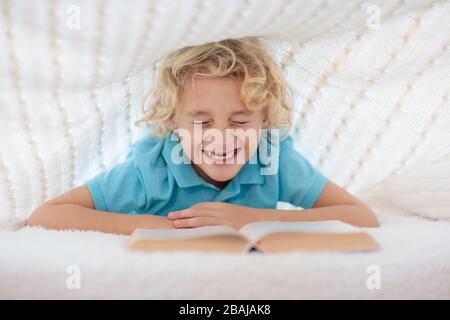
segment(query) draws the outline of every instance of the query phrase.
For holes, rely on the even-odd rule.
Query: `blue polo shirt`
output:
[[[184,209],[200,202],[222,202],[258,208],[276,208],[277,202],[282,201],[304,208],[311,208],[314,204],[327,183],[327,178],[314,168],[293,146],[293,141],[291,136],[270,145],[269,151],[270,157],[261,157],[261,143],[251,159],[247,161],[235,177],[222,189],[207,182],[197,173],[190,163],[179,163],[172,161],[171,153],[174,147],[180,147],[178,138],[172,133],[166,138],[160,139],[149,136],[142,138],[133,144],[125,160],[106,171],[87,181],[86,185],[92,196],[96,210],[122,213],[141,214],[151,214],[165,216],[172,211]],[[267,143],[269,139],[262,137],[261,141]]]

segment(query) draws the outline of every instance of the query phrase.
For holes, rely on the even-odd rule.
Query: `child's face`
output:
[[[240,92],[242,81],[231,78],[217,78],[195,77],[195,90],[191,81],[187,82],[180,97],[181,105],[170,123],[171,129],[178,132],[184,152],[192,162],[195,169],[205,180],[218,186],[222,187],[235,176],[245,163],[254,153],[257,149],[260,136],[260,129],[266,126],[265,111],[252,111],[245,108],[240,96]]]

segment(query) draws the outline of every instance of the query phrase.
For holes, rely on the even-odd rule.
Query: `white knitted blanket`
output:
[[[401,0],[395,1],[282,0],[235,0],[221,1],[205,0],[135,1],[108,0],[69,0],[49,1],[3,0],[0,5],[0,135],[3,139],[0,148],[0,216],[27,217],[34,208],[47,199],[80,184],[123,159],[128,146],[146,131],[133,125],[141,112],[142,94],[151,83],[153,62],[164,54],[181,47],[225,38],[258,35],[265,36],[267,45],[281,64],[295,93],[296,123],[294,132],[298,148],[321,170],[333,180],[355,192],[365,190],[420,161],[435,158],[445,153],[450,145],[450,45],[450,1]]]

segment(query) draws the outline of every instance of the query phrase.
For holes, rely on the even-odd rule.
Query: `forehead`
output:
[[[217,111],[228,112],[246,111],[245,107],[241,99],[240,93],[242,82],[242,80],[230,78],[197,77],[197,76],[193,82],[190,78],[184,86],[180,97],[181,99],[181,108],[183,112],[191,114],[196,113],[213,113]]]

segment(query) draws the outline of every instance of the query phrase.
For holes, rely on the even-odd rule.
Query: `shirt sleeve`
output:
[[[136,210],[142,210],[146,205],[146,194],[145,185],[142,179],[141,173],[132,156],[133,152],[130,152],[125,161],[116,165],[109,170],[99,174],[85,183],[91,194],[96,210],[103,211],[107,211],[121,213],[129,213]]]
[[[302,156],[294,147],[292,137],[289,136],[280,143],[280,161],[279,178],[280,188],[279,201],[288,202],[294,205],[307,209],[312,208],[329,180],[312,166],[309,161]]]

